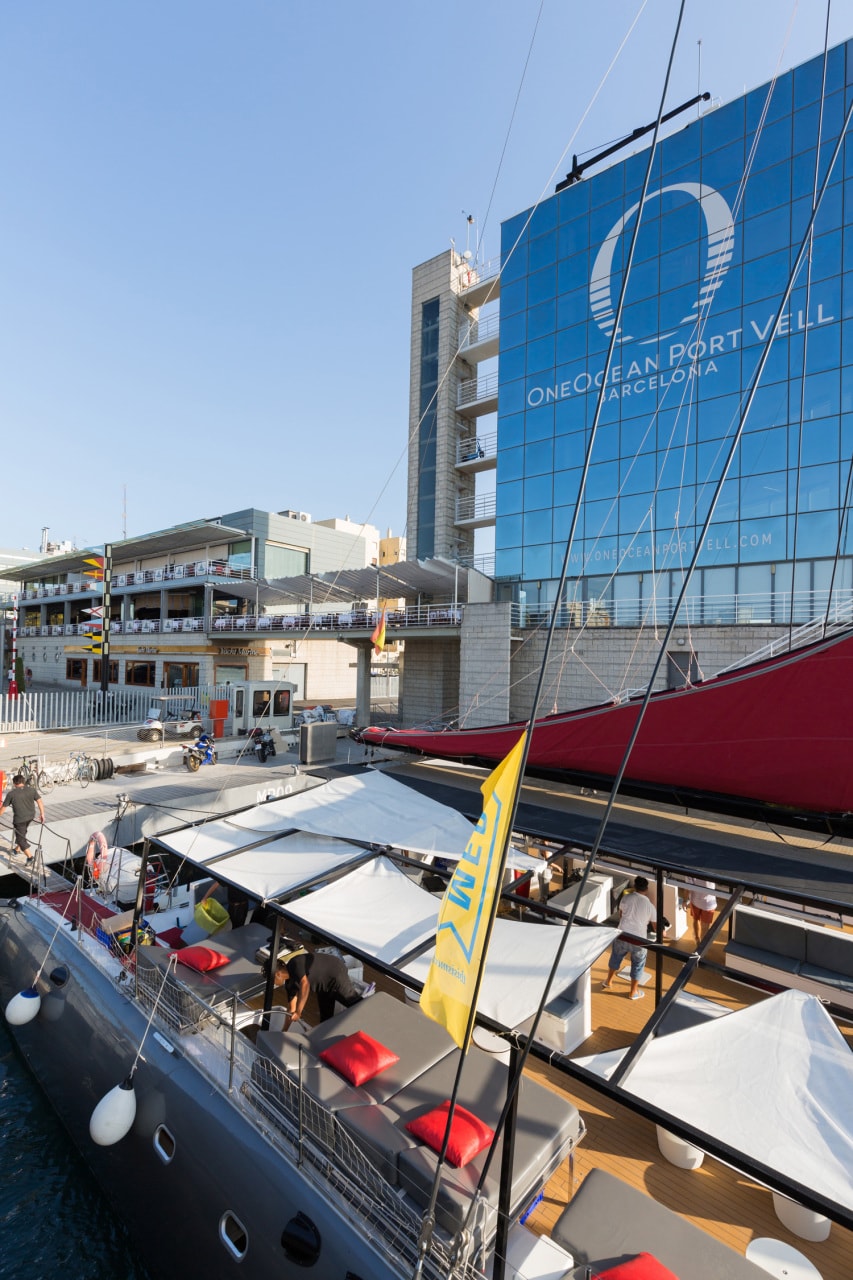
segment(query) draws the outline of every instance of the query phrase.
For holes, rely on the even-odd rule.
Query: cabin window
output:
[[[233,1213],[227,1210],[220,1220],[219,1235],[226,1249],[237,1261],[242,1260],[246,1255],[248,1248],[248,1235],[246,1229]]]
[[[290,712],[290,689],[282,689],[274,691],[273,698],[273,716],[287,716]]]
[[[173,1160],[176,1149],[176,1141],[173,1135],[164,1125],[160,1125],[155,1132],[153,1138],[154,1149],[164,1164],[169,1164]]]
[[[281,1244],[286,1257],[297,1265],[307,1267],[313,1266],[319,1258],[321,1249],[321,1237],[314,1223],[304,1213],[300,1212],[289,1221],[282,1232]]]

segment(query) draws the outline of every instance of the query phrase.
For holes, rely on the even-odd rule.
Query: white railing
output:
[[[459,279],[461,292],[473,287],[498,278],[501,270],[501,263],[499,258],[476,264],[472,262],[463,262],[459,269]]]
[[[181,564],[166,564],[160,567],[134,571],[114,572],[112,580],[113,589],[144,585],[165,583],[188,578],[224,578],[232,580],[253,580],[254,575],[251,569],[230,566],[224,559],[197,560]],[[19,597],[25,601],[66,595],[83,592],[93,595],[101,594],[101,584],[90,580],[74,580],[66,583],[54,584],[34,584],[25,588]]]
[[[480,434],[468,435],[460,439],[457,444],[456,466],[488,458],[496,458],[497,440],[497,431]]]
[[[494,494],[489,494],[480,497],[474,496],[459,498],[456,503],[455,524],[473,521],[494,521],[496,516],[496,498]]]
[[[35,732],[125,724],[142,723],[152,703],[164,691],[147,687],[114,686],[103,696],[101,689],[43,691],[22,693],[13,698],[0,694],[0,728],[5,734],[17,731]],[[230,699],[231,686],[201,686],[188,688],[169,689],[168,693],[184,700],[188,706],[198,706],[205,716],[211,699]]]
[[[498,371],[460,382],[457,394],[457,407],[474,404],[482,400],[498,396]]]
[[[733,596],[696,596],[683,602],[677,622],[678,626],[787,626],[792,617],[795,626],[813,624],[819,631],[827,611],[828,598],[826,591],[803,591],[794,593],[792,614],[790,592],[779,591],[774,593],[749,593]],[[596,626],[600,627],[621,626],[634,628],[653,624],[659,626],[668,622],[676,602],[674,597],[660,595],[645,600],[633,599],[616,601],[605,598],[568,602],[560,607],[556,625],[564,627]],[[550,623],[553,605],[514,603],[512,609],[512,624],[522,628],[536,628]],[[829,614],[832,624],[848,625],[853,617],[853,593],[846,591],[834,598]]]
[[[500,328],[498,312],[484,318],[465,321],[460,325],[459,336],[459,348],[460,352],[497,336]]]

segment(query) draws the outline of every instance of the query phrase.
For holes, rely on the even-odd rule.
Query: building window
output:
[[[196,688],[199,683],[199,663],[177,663],[171,662],[165,664],[164,672],[167,689],[186,688]]]
[[[264,578],[269,579],[303,575],[309,572],[309,556],[307,551],[267,541],[264,547]]]
[[[108,683],[118,683],[119,678],[117,661],[111,660],[108,665]],[[101,681],[101,660],[96,658],[93,662],[93,681],[97,683]]]
[[[228,545],[228,566],[233,569],[252,570],[251,557],[252,541],[248,538],[233,542]]]
[[[66,679],[77,681],[85,687],[87,680],[87,669],[88,663],[86,659],[74,658],[66,659]]]
[[[125,669],[125,684],[129,685],[154,687],[156,682],[156,663],[150,662],[127,661]]]
[[[422,313],[419,411],[421,418],[418,434],[417,558],[433,557],[435,550],[436,464],[437,453],[436,432],[438,423],[437,396],[439,381],[439,298],[423,303]]]

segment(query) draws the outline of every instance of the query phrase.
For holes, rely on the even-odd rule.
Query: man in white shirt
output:
[[[656,908],[647,895],[649,883],[645,877],[637,876],[634,882],[633,890],[626,893],[620,903],[620,930],[637,938],[647,938],[649,924],[656,919]],[[647,949],[641,944],[619,935],[613,942],[607,977],[602,985],[604,989],[609,990],[625,956],[630,954],[630,981],[629,998],[634,1001],[643,998],[644,993],[639,986],[644,973]]]

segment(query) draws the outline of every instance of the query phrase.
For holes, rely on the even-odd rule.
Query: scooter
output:
[[[204,732],[194,743],[181,743],[183,751],[183,763],[189,771],[194,772],[198,771],[202,764],[217,764],[217,755],[214,738]]]
[[[265,763],[268,757],[276,757],[276,749],[273,735],[274,730],[269,727],[263,727],[257,726],[250,732],[256,757],[259,763]]]

